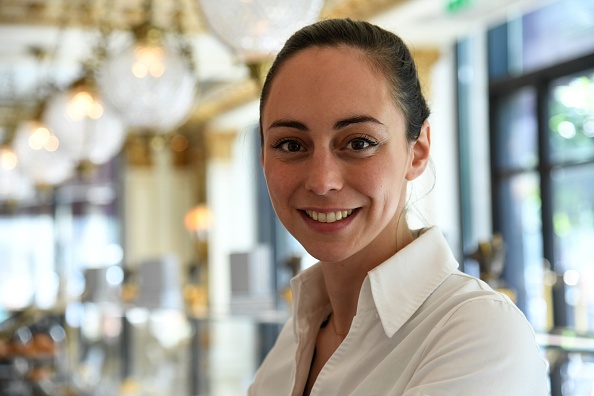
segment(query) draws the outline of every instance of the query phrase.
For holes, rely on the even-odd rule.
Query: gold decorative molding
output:
[[[111,29],[129,29],[145,20],[144,2],[139,0],[91,0],[80,2],[69,0],[3,0],[0,4],[0,25],[29,25],[63,27],[72,27],[108,25]],[[200,97],[193,113],[188,121],[190,125],[202,124],[217,116],[256,99],[260,91],[258,84],[251,78],[244,81],[230,83],[215,90],[210,90],[208,96]],[[189,34],[201,33],[207,30],[198,2],[194,0],[161,0],[153,2],[155,8],[152,14],[158,26],[175,26],[175,18],[180,17],[184,31]],[[367,19],[387,10],[413,0],[326,0],[320,19],[347,17],[355,19]]]
[[[96,25],[101,21],[108,23],[115,29],[127,29],[145,20],[144,2],[137,0],[92,0],[75,2],[71,0],[3,0],[0,4],[0,24],[17,25],[62,26],[74,27]],[[161,0],[153,2],[154,11],[153,15],[155,23],[160,26],[173,26],[172,19],[179,16],[188,32],[196,33],[203,32],[207,29],[197,0]],[[394,7],[412,0],[326,0],[325,5],[321,13],[321,19],[345,17],[356,19],[367,19]]]
[[[372,17],[388,10],[394,7],[408,2],[413,0],[326,0],[324,9],[321,14],[321,19],[338,18],[344,18],[349,17],[353,19],[364,20]]]
[[[260,92],[259,85],[253,79],[249,79],[233,83],[226,84],[217,89],[213,89],[205,96],[199,98],[197,105],[188,122],[189,124],[203,123],[257,98]]]
[[[59,0],[3,0],[0,4],[0,24],[7,25],[28,25],[52,27],[96,27],[107,24],[109,28],[117,30],[128,30],[132,27],[146,20],[147,16],[144,7],[144,1],[134,0],[89,0],[85,1]],[[156,25],[162,27],[175,26],[175,18],[179,17],[186,33],[197,33],[206,31],[206,27],[196,0],[161,0],[153,2],[153,10],[151,18]]]
[[[232,160],[233,156],[233,146],[238,134],[236,130],[224,131],[207,129],[205,136],[205,140],[208,153],[208,159],[211,160],[228,162]]]

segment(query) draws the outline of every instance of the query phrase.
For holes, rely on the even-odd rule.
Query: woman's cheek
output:
[[[286,194],[287,186],[286,187],[287,180],[291,178],[288,173],[284,173],[279,169],[275,169],[265,173],[267,183],[270,195],[273,200],[278,201]]]

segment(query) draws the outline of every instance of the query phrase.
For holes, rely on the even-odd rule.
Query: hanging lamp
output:
[[[30,180],[26,177],[18,163],[18,159],[14,151],[10,145],[0,145],[0,202],[19,201],[24,201],[34,197],[34,187]]]
[[[272,58],[280,49],[288,37],[300,28],[317,20],[324,4],[324,0],[302,0],[298,1],[270,0],[197,0],[208,24],[213,33],[226,44],[231,47],[241,61],[249,65],[261,63]]]
[[[82,77],[73,83],[67,91],[57,93],[48,99],[43,116],[43,120],[59,139],[72,158],[77,161],[87,161],[94,165],[100,165],[107,162],[119,153],[125,141],[126,135],[126,129],[118,114],[111,107],[106,104],[98,90],[93,75],[93,71],[87,67]]]
[[[61,144],[58,138],[38,116],[33,118],[21,121],[18,125],[12,145],[13,150],[17,157],[23,173],[35,183],[39,185],[56,185],[65,181],[74,174],[77,162],[72,156],[70,152]]]
[[[180,33],[167,32],[153,24],[151,16],[153,2],[149,0],[144,4],[148,20],[132,28],[132,42],[124,49],[107,58],[99,69],[98,80],[100,92],[120,114],[125,124],[136,130],[149,130],[159,133],[166,133],[178,126],[188,117],[195,101],[197,84],[197,78],[191,52],[184,44]]]

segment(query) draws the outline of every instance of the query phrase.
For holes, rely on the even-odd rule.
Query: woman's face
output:
[[[420,175],[415,159],[415,147],[406,141],[404,115],[394,104],[386,79],[372,67],[361,51],[349,47],[327,48],[314,47],[302,51],[289,60],[278,70],[262,113],[263,145],[261,159],[272,203],[281,222],[309,253],[320,261],[337,262],[359,257],[369,260],[376,258],[384,259],[395,253],[397,246],[397,227],[404,205],[406,181]]]

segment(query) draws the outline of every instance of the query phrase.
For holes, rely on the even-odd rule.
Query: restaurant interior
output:
[[[594,396],[594,2],[585,0],[362,0],[0,0],[0,396],[57,395],[202,395],[225,396],[245,395],[257,369],[291,313],[290,278],[316,262],[282,226],[272,208],[260,164],[259,91],[276,52],[293,31],[317,20],[345,17],[372,22],[399,35],[412,50],[431,110],[432,169],[409,186],[407,218],[413,229],[435,225],[442,230],[463,271],[480,278],[511,298],[529,320],[548,366],[551,396]]]

